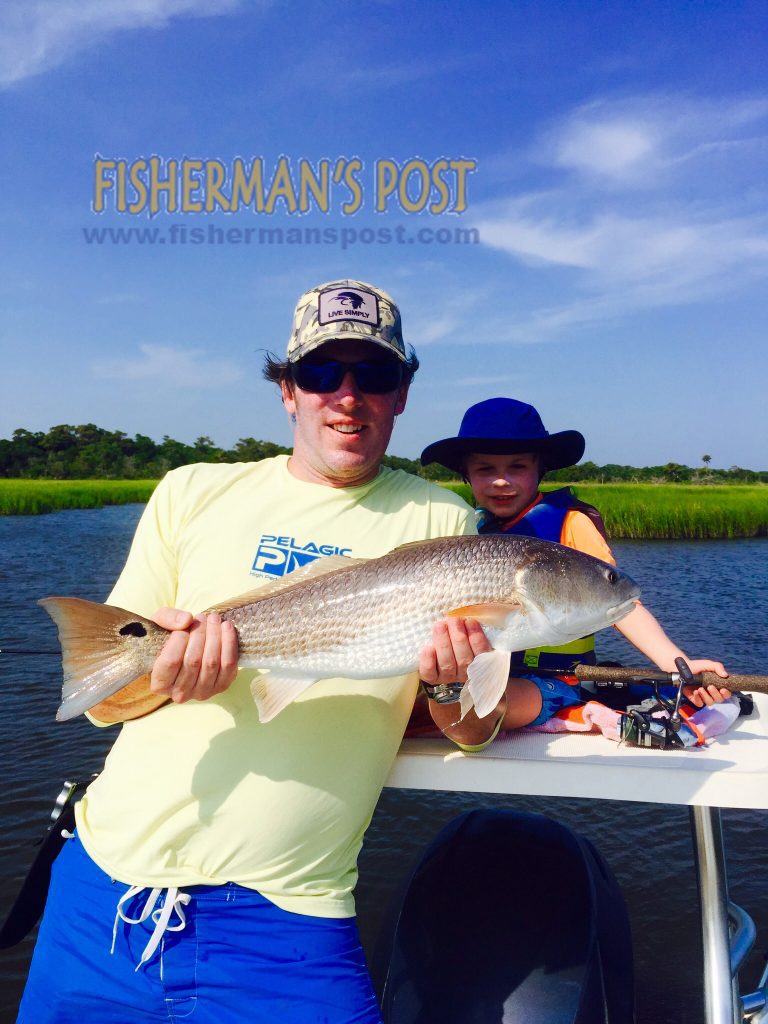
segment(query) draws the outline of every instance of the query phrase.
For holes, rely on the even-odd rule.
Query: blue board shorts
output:
[[[541,725],[563,709],[585,703],[578,685],[572,685],[557,677],[545,677],[529,672],[517,672],[514,666],[512,670],[515,678],[527,679],[534,683],[541,692],[542,706],[540,713],[527,727],[531,727]]]
[[[161,940],[144,964],[137,969],[163,911],[163,903],[174,890],[160,890],[154,912],[138,923],[126,923],[141,917],[152,890],[144,889],[125,900],[115,931],[114,952],[110,954],[117,906],[130,887],[112,880],[89,858],[77,837],[68,840],[54,864],[50,888],[17,1024],[131,1024],[149,1021],[208,1024],[381,1024],[381,1017],[367,969],[354,918],[328,919],[283,911],[257,892],[235,884],[181,887]]]

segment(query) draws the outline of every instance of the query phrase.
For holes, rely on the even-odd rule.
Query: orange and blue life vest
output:
[[[578,511],[588,516],[605,539],[606,533],[602,518],[596,508],[576,498],[568,487],[544,494],[516,520],[509,527],[483,509],[478,524],[478,533],[504,533],[534,537],[561,543],[564,525],[568,511]],[[570,673],[576,664],[596,664],[594,638],[593,634],[564,645],[540,647],[512,654],[512,666],[534,670],[538,667]]]

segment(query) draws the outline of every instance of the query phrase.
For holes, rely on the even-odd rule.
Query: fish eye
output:
[[[119,634],[123,636],[143,637],[147,635],[147,630],[140,622],[129,622],[119,630]]]
[[[606,572],[606,579],[610,584],[614,584],[618,582],[619,578],[618,572],[614,569],[607,569]]]

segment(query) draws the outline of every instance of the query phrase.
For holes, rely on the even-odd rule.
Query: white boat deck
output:
[[[768,695],[754,694],[755,709],[750,717],[740,719],[726,734],[713,740],[706,748],[670,751],[633,748],[619,745],[595,733],[549,734],[523,731],[500,736],[481,753],[465,754],[445,739],[405,739],[386,784],[391,787],[637,801],[700,806],[768,809]]]

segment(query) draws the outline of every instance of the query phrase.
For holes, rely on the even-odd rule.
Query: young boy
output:
[[[578,463],[584,453],[585,439],[577,430],[548,433],[535,407],[509,398],[494,398],[468,408],[457,436],[429,445],[420,456],[423,466],[436,461],[469,480],[479,510],[478,532],[523,534],[557,542],[615,564],[598,510],[576,499],[567,487],[542,495],[538,485],[546,472]],[[562,709],[582,702],[578,688],[557,677],[537,675],[536,668],[561,669],[565,675],[578,663],[595,664],[594,637],[587,637],[558,648],[544,647],[514,654],[502,729],[541,725]],[[728,674],[721,662],[707,659],[690,659],[666,634],[657,619],[640,604],[615,626],[637,649],[664,671],[675,671],[675,659],[684,656],[693,673],[710,670],[725,678]],[[698,688],[687,687],[683,690],[697,707],[717,703],[731,696],[730,692],[712,685]]]

